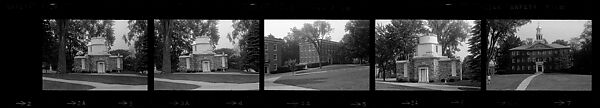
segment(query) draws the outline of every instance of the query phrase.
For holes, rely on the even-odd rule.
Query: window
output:
[[[277,45],[275,45],[273,50],[276,51],[277,51]]]
[[[515,70],[515,66],[511,66],[511,69],[514,70]]]
[[[274,60],[277,60],[277,54],[274,54],[273,57]]]
[[[436,54],[438,51],[438,46],[436,46],[436,49],[435,47],[436,50]]]

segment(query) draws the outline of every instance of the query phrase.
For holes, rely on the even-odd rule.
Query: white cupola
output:
[[[108,52],[108,46],[104,43],[106,43],[106,41],[104,37],[93,37],[90,42],[89,42],[87,46],[88,48],[88,55],[111,55]]]
[[[194,54],[216,54],[212,51],[214,50],[210,43],[210,38],[207,36],[201,36],[196,38],[192,45],[193,53]]]
[[[435,34],[428,34],[419,37],[419,43],[417,47],[417,55],[415,56],[441,56],[441,46],[438,44],[437,37]]]

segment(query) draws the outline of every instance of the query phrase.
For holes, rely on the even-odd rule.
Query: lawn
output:
[[[413,87],[407,86],[397,85],[382,83],[376,83],[375,88],[375,90],[391,90],[408,91],[435,91],[437,90],[423,88]]]
[[[176,80],[183,80],[200,81],[204,82],[223,83],[257,83],[259,80],[259,76],[258,74],[254,75],[243,75],[223,74],[155,74],[154,78],[162,78]]]
[[[527,89],[528,90],[559,90],[578,91],[591,91],[592,89],[592,76],[590,75],[567,74],[550,73],[546,73],[535,77],[531,82]]]
[[[441,82],[437,82],[431,84],[447,85],[462,86],[468,86],[477,87],[481,87],[481,82],[470,80],[459,80],[461,81],[449,82],[445,82],[447,83]]]
[[[317,67],[306,70],[296,71],[296,74],[305,73],[313,72],[324,71],[333,70],[342,69],[349,68],[360,67],[363,65],[345,65],[339,64],[341,65],[330,65],[324,66],[321,68]]]
[[[95,88],[96,87],[85,85],[76,84],[68,83],[53,81],[43,80],[42,87],[43,90],[87,90]]]
[[[120,76],[100,75],[94,75],[76,74],[43,74],[43,77],[57,78],[60,79],[71,80],[86,81],[102,83],[111,84],[115,84],[134,85],[147,85],[148,80],[147,77],[138,77],[124,76]]]
[[[154,89],[159,90],[187,90],[199,88],[201,86],[187,84],[175,83],[159,81],[154,81]]]
[[[532,75],[533,74],[507,74],[503,75],[496,75],[492,76],[490,85],[487,86],[487,89],[490,90],[515,90],[522,81],[528,77]]]

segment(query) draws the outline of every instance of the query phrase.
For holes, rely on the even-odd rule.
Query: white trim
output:
[[[409,64],[405,63],[403,65],[404,68],[403,69],[404,74],[403,72],[403,77],[408,77],[408,72],[407,67],[408,69],[408,65]]]
[[[456,61],[452,61],[451,64],[451,76],[457,76],[456,67],[456,63],[455,65]]]
[[[81,68],[84,69],[85,69],[85,59],[81,59]]]
[[[190,69],[190,59],[189,58],[185,58],[186,60],[186,69]]]
[[[429,72],[428,67],[419,67],[417,72],[418,74],[418,82],[423,82],[428,83],[429,81],[429,74],[428,76]],[[423,71],[420,71],[424,69],[425,71],[425,75],[426,76],[421,76],[422,74],[421,72]],[[422,78],[423,77],[425,77],[423,78],[427,81],[422,81],[421,77]]]

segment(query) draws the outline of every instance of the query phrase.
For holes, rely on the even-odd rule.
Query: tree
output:
[[[531,22],[530,20],[506,20],[502,19],[504,20],[487,20],[489,25],[488,24],[489,33],[488,31],[489,36],[488,38],[489,42],[487,46],[488,48],[488,60],[494,60],[497,54],[501,53],[505,53],[503,52],[498,52],[498,41],[504,40],[505,39],[509,36],[514,36],[517,30],[517,28],[521,26]]]
[[[352,58],[358,58],[362,60],[370,58],[369,57],[369,56],[370,42],[370,23],[368,20],[352,20],[348,22],[347,22],[345,26],[345,31],[349,32],[342,38],[342,46],[348,50],[349,52],[344,54]]]
[[[455,52],[460,50],[457,46],[461,44],[462,41],[463,43],[468,36],[469,25],[465,22],[460,20],[428,20],[428,27],[430,27],[432,33],[437,35],[439,44],[441,45],[442,53],[442,55],[453,57]]]
[[[554,44],[559,44],[565,46],[569,46],[568,42],[564,40],[558,39],[559,40],[555,40],[555,41],[551,43]]]
[[[593,63],[594,65],[594,63],[593,59],[589,59],[594,57],[592,49],[592,21],[590,20],[584,24],[584,29],[580,36],[579,35],[579,40],[581,40],[580,45],[581,43],[581,49],[579,50],[575,50],[574,56],[574,61],[575,71],[580,73],[587,74],[592,74],[592,70],[594,69]]]
[[[258,64],[261,62],[260,56],[262,53],[260,49],[263,47],[260,45],[262,36],[261,37],[262,31],[261,24],[259,20],[233,20],[233,25],[232,25],[234,29],[230,35],[228,35],[229,40],[233,42],[237,42],[241,51],[240,54],[242,58],[242,69],[246,70],[251,69],[255,70],[259,70],[260,68]]]
[[[284,42],[282,49],[283,49],[282,57],[283,61],[289,61],[293,60],[297,65],[299,58],[299,45],[298,45],[302,38],[297,35],[292,35],[292,33],[288,33],[287,36],[286,36],[283,38]],[[294,28],[290,28],[292,29],[296,29],[295,26]]]
[[[156,37],[154,49],[155,48],[154,64],[158,69],[163,70],[162,66],[166,66],[168,65],[163,65],[163,61],[170,57],[170,61],[173,63],[165,63],[170,64],[171,70],[175,70],[177,66],[178,62],[178,58],[184,50],[191,52],[194,39],[200,36],[208,36],[210,39],[210,43],[214,49],[217,44],[220,37],[218,34],[218,30],[216,26],[219,23],[215,20],[163,20],[165,21],[158,20],[154,20],[155,28],[155,35]],[[168,27],[169,32],[166,32],[163,24],[167,23],[168,21],[170,24],[169,29]],[[165,47],[165,41],[168,40],[168,47]],[[165,33],[170,33],[167,39]],[[168,55],[166,54],[170,55],[163,58],[163,55]],[[165,54],[163,51],[169,52]]]
[[[74,57],[78,51],[87,52],[87,48],[86,44],[89,42],[92,37],[103,37],[107,40],[105,44],[108,46],[112,46],[114,39],[112,26],[113,26],[114,21],[108,20],[61,20],[47,19],[43,20],[43,24],[45,31],[42,39],[49,43],[43,44],[42,49],[44,49],[42,55],[42,61],[50,64],[51,66],[59,68],[59,72],[69,72],[72,67]],[[58,57],[58,59],[53,59],[54,57]],[[53,64],[59,64],[62,66],[55,65]]]
[[[512,59],[509,53],[505,53],[508,52],[510,52],[510,49],[524,45],[523,41],[521,41],[519,37],[512,35],[514,36],[509,36],[504,40],[499,41],[498,43],[499,45],[498,52],[505,52],[503,53],[499,53],[496,55],[496,59],[495,59],[497,64],[495,68],[500,72],[503,72],[503,69],[509,69],[509,64],[510,64]]]
[[[314,24],[305,23],[300,31],[301,33],[302,31],[301,37],[302,35],[303,40],[311,44],[315,47],[317,55],[319,59],[319,68],[322,68],[321,60],[323,55],[322,54],[321,48],[322,46],[322,41],[326,40],[330,40],[330,38],[329,33],[334,30],[333,29],[328,22],[324,21],[316,21],[312,23]]]
[[[424,22],[419,20],[392,20],[392,23],[387,25],[376,25],[375,46],[376,44],[375,50],[376,62],[383,72],[389,71],[393,71],[395,67],[395,59],[402,59],[406,60],[411,55],[415,52],[415,48],[418,43],[418,35],[428,32],[427,31],[424,26]]]
[[[471,32],[470,32],[472,36],[468,41],[469,47],[468,52],[471,54],[467,56],[471,59],[467,62],[468,67],[468,71],[469,70],[472,77],[473,81],[478,81],[480,82],[484,79],[481,79],[481,75],[482,75],[480,71],[482,67],[482,51],[481,53],[482,47],[487,47],[482,45],[481,40],[482,42],[481,33],[481,26],[482,20],[480,20],[474,21],[475,25],[471,28]]]
[[[229,48],[220,48],[213,51],[214,52],[218,54],[220,54],[224,53],[228,55],[228,56],[232,56],[235,52],[233,49]]]
[[[133,58],[128,58],[126,55],[124,60],[124,64],[131,64],[131,66],[130,67],[124,66],[124,69],[127,69],[135,71],[143,71],[148,69],[148,64],[144,64],[149,62],[148,51],[149,49],[155,47],[148,46],[149,37],[147,32],[148,26],[148,21],[146,20],[129,20],[128,23],[129,25],[127,26],[130,31],[125,35],[122,36],[122,39],[129,45],[134,45],[134,49],[136,50],[130,53],[134,53]]]

